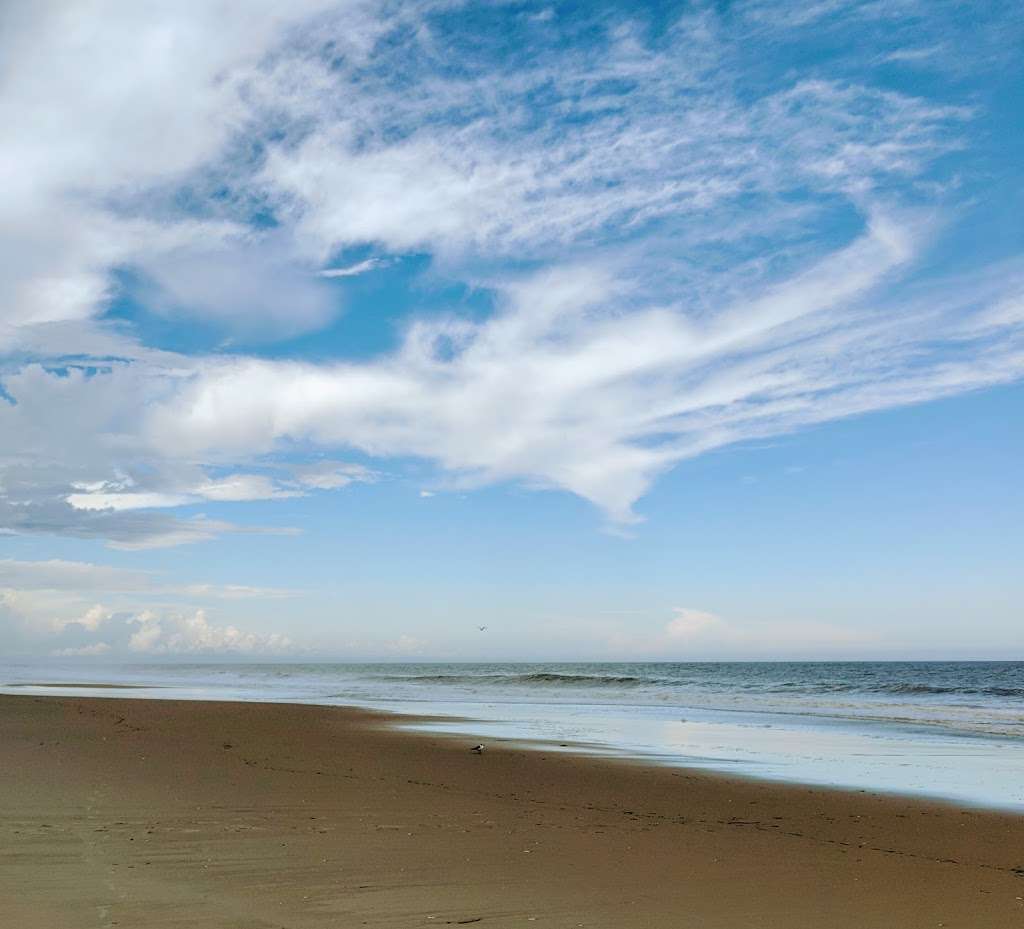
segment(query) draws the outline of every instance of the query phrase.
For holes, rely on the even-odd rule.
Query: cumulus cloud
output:
[[[754,658],[773,657],[825,656],[847,652],[852,648],[878,647],[878,640],[861,629],[821,622],[797,620],[777,620],[765,622],[744,622],[737,618],[724,618],[712,613],[689,608],[676,608],[674,617],[666,624],[662,637],[651,649],[652,654],[679,657],[694,655],[714,656],[725,654]]]
[[[111,617],[112,613],[101,604],[96,604],[91,607],[80,616],[69,621],[62,620],[58,622],[59,627],[62,628],[70,623],[73,623],[90,632],[94,632]]]
[[[601,636],[609,653],[615,655],[634,655],[648,659],[681,660],[716,659],[727,655],[742,659],[798,659],[802,657],[828,658],[840,654],[878,649],[885,644],[876,634],[863,629],[821,621],[798,619],[755,620],[747,617],[726,616],[693,607],[675,607],[668,622],[651,632],[637,627],[635,619],[628,624],[613,621],[600,624]]]
[[[288,637],[278,634],[261,634],[242,631],[232,625],[215,625],[209,621],[204,610],[200,609],[191,614],[160,614],[146,610],[127,621],[132,630],[127,647],[133,652],[147,654],[184,654],[207,653],[271,654],[287,651],[293,645]]]
[[[600,611],[576,618],[552,616],[542,629],[547,649],[570,655],[574,651],[620,661],[629,659],[675,661],[732,659],[737,660],[769,660],[832,659],[844,655],[878,655],[892,649],[893,643],[874,629],[803,617],[766,617],[762,615],[730,615],[688,605],[665,611],[640,610]]]
[[[0,559],[0,636],[13,653],[44,654],[67,657],[110,653],[111,657],[127,655],[130,635],[144,630],[140,644],[159,631],[162,651],[192,643],[190,650],[200,648],[238,650],[284,649],[289,644],[283,636],[251,634],[234,627],[211,624],[199,604],[219,603],[224,610],[236,603],[275,600],[296,596],[297,591],[240,584],[168,583],[160,572],[134,570],[105,565],[60,560],[24,561]],[[186,623],[182,617],[195,617],[201,613],[205,621]]]
[[[714,614],[699,610],[688,608],[675,608],[675,617],[666,625],[665,632],[670,639],[686,639],[698,634],[703,633],[720,626],[721,622],[720,618]]]
[[[211,621],[205,608],[186,605],[218,599],[224,602],[283,597],[291,592],[240,585],[161,585],[150,575],[143,577],[99,566],[64,562],[39,563],[37,572],[33,563],[8,563],[4,583],[21,578],[27,582],[25,588],[0,587],[0,635],[11,654],[46,655],[61,657],[94,656],[126,657],[134,653],[167,654],[218,653],[280,654],[294,648],[290,639],[283,634],[247,631],[233,624]],[[88,604],[88,596],[97,592],[90,584],[107,584],[103,603]],[[139,602],[154,604],[140,610]],[[83,587],[68,586],[84,580]],[[15,565],[14,578],[9,567]]]
[[[385,651],[398,654],[410,655],[422,653],[427,645],[421,640],[407,634],[402,634],[395,639],[386,643],[384,647]]]

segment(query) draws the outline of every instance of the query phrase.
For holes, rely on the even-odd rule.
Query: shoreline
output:
[[[1024,817],[943,803],[800,786],[498,743],[473,756],[464,739],[398,729],[397,717],[356,709],[313,705],[0,695],[0,924],[36,929],[92,927],[229,927],[302,929],[480,924],[481,928],[523,926],[675,929],[680,926],[773,929],[965,927],[980,929],[1019,925],[1024,916]]]
[[[5,685],[11,695],[261,703],[300,706],[350,707],[388,715],[408,731],[497,741],[553,751],[556,746],[591,756],[638,760],[645,764],[719,773],[723,776],[852,792],[862,791],[1020,815],[1024,814],[1024,744],[1019,737],[940,729],[909,720],[898,721],[726,708],[610,703],[428,699],[346,699],[344,694],[274,696],[272,692],[257,696],[252,688],[218,694],[205,682],[188,694],[186,683],[46,682],[38,679]]]

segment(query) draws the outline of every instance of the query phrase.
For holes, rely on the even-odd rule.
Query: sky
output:
[[[0,655],[73,661],[232,658],[252,660],[383,659],[1023,658],[1024,196],[1024,13],[1015,2],[908,0],[579,3],[338,0],[125,3],[7,1],[0,15],[0,485]]]

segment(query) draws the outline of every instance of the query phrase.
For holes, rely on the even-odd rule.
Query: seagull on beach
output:
[[[470,751],[476,754],[481,754],[484,748],[484,744],[477,744],[470,749]]]

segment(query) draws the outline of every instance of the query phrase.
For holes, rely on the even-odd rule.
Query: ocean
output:
[[[628,756],[752,777],[926,796],[1000,808],[1024,809],[1024,662],[692,662],[670,663],[202,663],[184,664],[0,664],[0,691],[308,703],[370,707],[427,718],[410,724],[414,728],[466,734],[467,738],[540,742],[546,751],[585,751]],[[123,691],[99,686],[113,684],[131,688]]]

